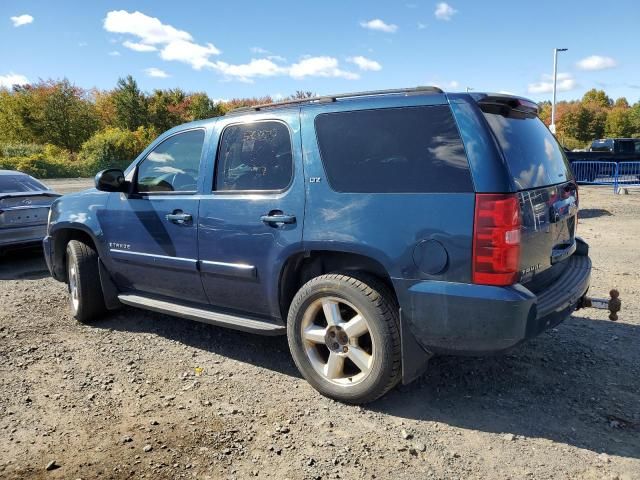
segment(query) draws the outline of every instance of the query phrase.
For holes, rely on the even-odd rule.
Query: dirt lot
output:
[[[640,479],[640,241],[640,191],[614,197],[609,189],[582,188],[579,233],[590,242],[594,267],[591,294],[606,293],[612,286],[620,290],[624,309],[617,324],[607,320],[606,311],[580,311],[570,320],[505,356],[486,358],[435,358],[425,376],[407,387],[397,388],[379,401],[363,408],[343,405],[319,396],[298,374],[289,355],[285,338],[259,337],[128,308],[87,327],[77,323],[68,315],[65,285],[52,281],[38,252],[14,254],[0,260],[0,478],[231,478],[324,479],[521,478]],[[54,460],[57,467],[47,472],[46,466]],[[67,181],[64,189],[79,187]]]

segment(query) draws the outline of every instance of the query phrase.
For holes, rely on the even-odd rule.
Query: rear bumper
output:
[[[544,291],[536,295],[520,284],[508,287],[498,287],[458,283],[425,281],[407,284],[403,280],[395,282],[403,315],[404,331],[410,331],[419,345],[425,350],[432,353],[467,355],[491,354],[506,350],[562,322],[576,309],[589,287],[591,264],[589,257],[574,254],[562,275]],[[412,362],[407,357],[402,360]]]
[[[0,228],[0,248],[5,247],[9,247],[40,243],[46,234],[47,226],[45,223],[40,225],[33,225],[21,227]]]

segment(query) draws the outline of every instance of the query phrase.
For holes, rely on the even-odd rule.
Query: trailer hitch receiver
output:
[[[610,312],[609,317],[610,320],[614,321],[618,320],[617,312],[621,311],[621,301],[618,290],[613,289],[609,292],[610,298],[608,299],[596,298],[592,298],[585,295],[582,300],[579,308],[592,308],[608,310]]]

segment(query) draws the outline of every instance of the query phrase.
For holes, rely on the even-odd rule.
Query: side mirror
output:
[[[98,190],[108,192],[126,192],[128,188],[128,183],[125,179],[123,170],[118,169],[107,169],[99,172],[95,177],[95,186]]]

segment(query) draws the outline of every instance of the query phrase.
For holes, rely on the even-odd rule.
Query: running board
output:
[[[210,324],[243,331],[265,335],[281,335],[286,333],[286,329],[284,326],[250,318],[223,313],[201,308],[183,305],[163,300],[132,294],[119,294],[118,299],[124,304],[149,310],[169,315],[176,316]]]

